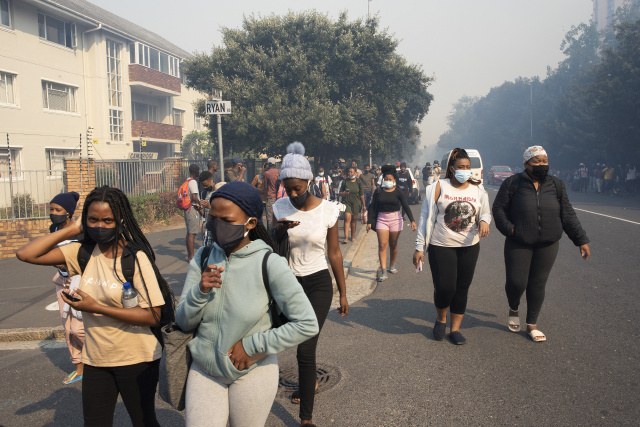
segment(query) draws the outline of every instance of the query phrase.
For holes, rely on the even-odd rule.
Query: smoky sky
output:
[[[366,18],[368,4],[372,14],[380,18],[381,25],[401,41],[397,50],[411,63],[420,65],[427,75],[436,77],[429,90],[435,97],[428,114],[420,126],[422,131],[422,145],[436,144],[440,135],[447,129],[446,120],[452,106],[462,95],[483,96],[492,88],[517,77],[546,76],[547,66],[555,67],[564,57],[559,47],[571,26],[590,21],[593,7],[591,0],[372,0],[327,0],[323,1],[281,0],[270,2],[262,0],[221,1],[183,0],[179,2],[164,0],[89,0],[94,3],[164,37],[187,51],[209,52],[212,46],[221,44],[220,27],[240,28],[243,16],[255,15],[285,14],[289,11],[316,10],[336,19],[342,11],[347,12],[350,19]]]

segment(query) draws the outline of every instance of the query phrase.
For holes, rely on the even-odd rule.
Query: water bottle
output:
[[[122,299],[122,303],[124,308],[133,308],[138,306],[138,294],[136,290],[132,287],[130,282],[125,282],[123,285]]]

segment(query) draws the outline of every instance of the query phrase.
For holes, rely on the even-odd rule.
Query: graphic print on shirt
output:
[[[474,222],[476,214],[476,209],[470,201],[477,203],[476,198],[461,197],[459,198],[446,195],[444,200],[452,200],[445,209],[444,218],[445,225],[452,231],[461,233],[470,231]]]

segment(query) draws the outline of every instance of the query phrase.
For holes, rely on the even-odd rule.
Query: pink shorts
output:
[[[376,224],[376,230],[387,230],[390,232],[398,232],[402,231],[403,226],[403,222],[402,218],[401,211],[394,212],[379,212]]]

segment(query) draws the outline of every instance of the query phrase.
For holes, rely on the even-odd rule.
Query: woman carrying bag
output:
[[[426,197],[423,203],[413,258],[414,266],[421,268],[425,247],[428,252],[430,267],[435,290],[434,301],[437,311],[437,319],[433,329],[434,339],[439,341],[445,339],[447,312],[450,311],[450,332],[449,337],[454,344],[459,345],[465,344],[466,340],[459,330],[466,309],[468,292],[473,278],[480,247],[479,243],[480,239],[488,236],[491,217],[489,201],[487,193],[479,182],[471,179],[471,166],[469,157],[465,150],[457,148],[451,152],[446,168],[446,177],[429,186],[426,191]]]
[[[388,278],[386,268],[387,252],[390,248],[390,258],[389,273],[398,273],[395,264],[398,251],[397,243],[403,227],[403,221],[400,207],[402,206],[410,219],[412,231],[416,231],[417,227],[407,201],[405,193],[397,187],[397,175],[396,168],[386,164],[382,169],[383,180],[380,188],[375,189],[368,212],[368,219],[367,232],[375,228],[378,240],[380,267],[377,274],[377,281],[382,282]]]
[[[301,343],[318,333],[318,325],[313,309],[286,260],[272,253],[272,242],[261,222],[263,207],[262,200],[256,189],[249,184],[236,181],[226,184],[212,194],[210,215],[206,224],[214,242],[206,262],[201,259],[204,247],[200,249],[190,263],[180,302],[176,312],[176,322],[183,331],[197,331],[188,346],[193,359],[186,384],[186,426],[257,426],[265,424],[277,391],[279,372],[276,354]],[[263,279],[262,266],[267,255],[267,278],[272,296],[290,322],[273,329],[268,296]],[[200,265],[206,265],[204,272]]]
[[[104,186],[92,191],[86,198],[81,217],[73,225],[37,239],[22,247],[17,253],[19,260],[40,265],[65,265],[70,275],[83,274],[78,290],[70,294],[71,298],[63,293],[63,300],[74,309],[82,311],[85,333],[85,342],[82,352],[83,367],[82,402],[85,426],[112,426],[117,397],[120,395],[134,426],[159,426],[155,412],[155,399],[162,349],[160,343],[150,328],[160,324],[161,306],[165,305],[163,294],[172,291],[154,266],[155,254],[136,221],[126,195],[118,189]],[[131,300],[133,307],[126,309],[122,294],[126,284],[123,257],[135,256],[131,285],[137,292],[137,302]],[[82,233],[85,243],[72,243],[58,248],[58,244]],[[86,244],[94,249],[86,253],[88,259],[83,269],[81,261]]]

